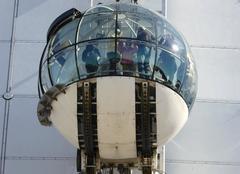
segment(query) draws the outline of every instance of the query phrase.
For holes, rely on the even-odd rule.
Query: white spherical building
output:
[[[96,6],[82,13],[75,9],[71,9],[57,18],[50,27],[47,36],[47,43],[41,59],[39,73],[39,92],[38,117],[41,124],[48,126],[52,125],[56,127],[62,135],[78,149],[78,170],[90,173],[100,172],[106,168],[118,167],[120,173],[128,173],[130,168],[139,167],[146,174],[158,169],[154,162],[158,160],[158,149],[175,136],[179,132],[186,122],[195,99],[197,88],[197,74],[194,61],[189,47],[184,39],[164,17],[140,6],[120,3]]]

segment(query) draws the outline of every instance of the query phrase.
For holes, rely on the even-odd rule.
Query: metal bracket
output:
[[[65,85],[64,85],[58,84],[60,85],[56,85],[51,88],[43,95],[38,103],[37,110],[37,115],[40,123],[45,126],[51,126],[52,123],[51,122],[49,119],[49,118],[51,114],[52,107],[51,105],[53,100],[57,100],[57,96],[62,93],[66,94],[65,89],[66,89]]]

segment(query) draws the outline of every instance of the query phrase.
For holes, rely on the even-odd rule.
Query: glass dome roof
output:
[[[39,93],[43,94],[52,86],[58,84],[69,84],[89,78],[104,76],[131,76],[151,80],[168,86],[182,96],[190,109],[195,99],[197,88],[197,73],[194,61],[189,47],[182,35],[161,15],[137,5],[120,3],[105,5],[100,5],[89,9],[82,14],[75,9],[67,11],[54,21],[49,30],[47,38],[48,41],[43,53],[40,64],[39,77]]]

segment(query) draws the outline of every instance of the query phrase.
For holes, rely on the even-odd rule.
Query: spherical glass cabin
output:
[[[163,17],[159,14],[139,6],[128,4],[115,3],[108,5],[100,5],[90,9],[83,13],[75,9],[71,9],[63,14],[55,20],[49,29],[47,37],[47,44],[41,59],[39,77],[39,92],[40,96],[45,93],[48,89],[57,84],[63,84],[68,85],[78,81],[105,76],[128,76],[150,80],[164,85],[170,88],[182,96],[188,107],[190,109],[196,97],[197,85],[197,74],[194,61],[188,45],[180,33],[176,31],[172,25]]]

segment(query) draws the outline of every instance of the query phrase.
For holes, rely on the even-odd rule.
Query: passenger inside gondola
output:
[[[120,41],[118,45],[118,51],[120,52],[121,56],[121,62],[120,62],[122,66],[123,74],[124,75],[132,75],[134,74],[136,70],[135,61],[136,54],[138,49],[137,45],[133,42],[129,40],[125,41],[127,42]]]
[[[88,44],[82,54],[82,59],[84,63],[85,61],[86,72],[87,70],[88,76],[89,77],[90,77],[94,76],[98,69],[98,60],[100,59],[101,55],[98,49],[99,48],[97,48],[92,44]]]

